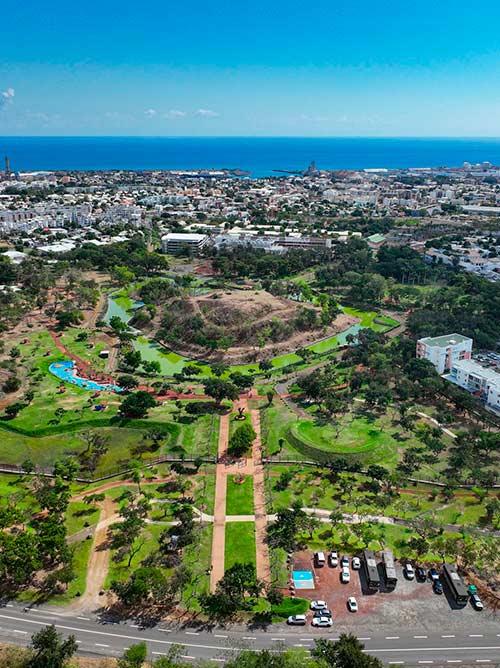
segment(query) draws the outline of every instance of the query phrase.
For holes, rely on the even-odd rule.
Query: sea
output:
[[[11,137],[0,137],[0,168],[3,167],[3,156],[9,156],[12,171],[63,170],[147,170],[236,169],[248,171],[252,177],[279,176],[285,172],[303,171],[314,161],[318,169],[335,170],[459,167],[465,162],[474,164],[486,161],[500,166],[500,138],[367,138],[255,137],[74,137]]]

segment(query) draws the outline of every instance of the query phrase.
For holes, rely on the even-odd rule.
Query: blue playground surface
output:
[[[313,573],[310,571],[293,571],[292,576],[295,589],[315,589]]]
[[[99,383],[95,381],[82,378],[76,375],[75,363],[71,360],[65,360],[63,361],[53,362],[49,367],[49,371],[59,379],[62,381],[75,385],[87,390],[98,391],[105,390],[110,391],[121,392],[123,389],[116,385]]]

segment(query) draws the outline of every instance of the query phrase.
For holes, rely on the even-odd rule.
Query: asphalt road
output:
[[[284,646],[311,648],[316,638],[323,637],[335,640],[340,632],[334,628],[326,630],[313,629],[309,626],[283,629],[272,626],[269,630],[241,630],[199,627],[158,626],[144,628],[132,621],[115,622],[94,616],[77,616],[48,607],[25,609],[21,605],[9,603],[0,608],[0,641],[24,645],[29,644],[31,635],[45,625],[52,624],[64,635],[72,634],[77,638],[80,653],[91,656],[120,656],[126,648],[145,640],[152,658],[166,654],[173,644],[183,645],[182,655],[189,659],[205,658],[221,665],[238,648],[257,650],[265,648],[274,649]],[[500,623],[478,619],[476,626],[461,632],[439,628],[433,633],[403,628],[394,628],[394,633],[380,632],[359,636],[367,651],[387,664],[413,666],[458,666],[462,668],[485,665],[492,668],[500,666]]]

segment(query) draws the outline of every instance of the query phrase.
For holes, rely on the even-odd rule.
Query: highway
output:
[[[120,656],[127,647],[145,640],[152,658],[165,655],[173,644],[183,645],[182,655],[188,659],[205,658],[220,666],[239,648],[258,650],[265,648],[277,650],[281,646],[311,648],[318,637],[338,638],[340,629],[317,630],[310,626],[290,628],[274,625],[267,630],[243,629],[197,626],[185,627],[161,625],[145,628],[132,621],[113,621],[93,615],[75,615],[48,606],[26,609],[17,604],[9,603],[0,608],[0,641],[24,645],[29,644],[31,635],[45,625],[52,624],[64,635],[72,634],[76,637],[80,653],[90,656]],[[465,631],[438,629],[434,632],[396,628],[392,634],[385,631],[369,632],[364,636],[360,633],[359,638],[365,645],[366,651],[390,665],[425,666],[491,666],[500,666],[500,624],[489,619],[478,620],[474,628],[469,628]]]

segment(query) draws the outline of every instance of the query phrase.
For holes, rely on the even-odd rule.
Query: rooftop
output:
[[[500,373],[493,369],[488,368],[473,360],[460,360],[452,364],[452,367],[485,379],[490,382],[500,387]]]
[[[190,241],[195,242],[204,240],[207,236],[203,234],[191,233],[169,233],[162,237],[162,240],[173,241],[188,242]]]
[[[444,347],[461,343],[468,341],[473,342],[471,338],[461,335],[462,334],[452,333],[454,334],[440,336],[436,337],[426,337],[419,340],[431,347]]]

